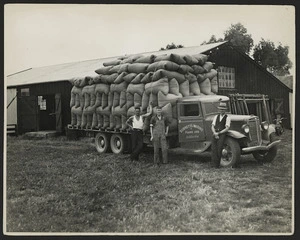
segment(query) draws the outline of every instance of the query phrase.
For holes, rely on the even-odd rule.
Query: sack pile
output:
[[[208,56],[203,54],[187,55],[180,55],[171,53],[157,56],[153,55],[148,56],[136,55],[121,57],[115,60],[103,63],[103,67],[95,70],[98,75],[94,77],[76,78],[70,80],[73,84],[70,103],[72,118],[71,124],[85,128],[101,128],[120,129],[125,130],[127,127],[125,123],[128,118],[134,114],[135,107],[141,107],[142,114],[147,112],[151,101],[154,108],[154,114],[157,106],[161,106],[164,114],[168,116],[171,121],[170,131],[177,129],[176,99],[189,96],[213,95],[218,93],[217,72],[213,67],[213,63],[208,61]]]

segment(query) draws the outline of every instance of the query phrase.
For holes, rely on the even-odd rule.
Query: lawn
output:
[[[140,162],[131,162],[128,155],[98,154],[91,139],[82,139],[78,141],[68,141],[64,137],[40,140],[27,140],[21,137],[9,137],[7,141],[7,209],[6,226],[8,232],[59,232],[136,233],[192,233],[196,234],[217,233],[273,233],[291,234],[293,221],[292,196],[293,187],[292,176],[292,132],[286,129],[276,158],[272,163],[258,164],[251,155],[242,156],[241,169],[210,168],[210,155],[195,156],[169,155],[169,165],[153,166],[153,154],[151,148],[142,154]]]

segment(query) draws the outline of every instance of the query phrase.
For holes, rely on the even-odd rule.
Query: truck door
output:
[[[200,104],[199,102],[193,103],[187,103],[181,102],[183,103],[178,103],[178,126],[179,142],[190,142],[205,141],[204,122],[203,114],[201,110]]]

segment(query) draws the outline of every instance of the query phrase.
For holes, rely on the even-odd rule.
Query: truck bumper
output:
[[[242,148],[242,153],[249,153],[257,151],[267,151],[273,147],[277,145],[281,142],[281,140],[277,140],[273,142],[268,145],[259,146],[255,146],[251,147]]]

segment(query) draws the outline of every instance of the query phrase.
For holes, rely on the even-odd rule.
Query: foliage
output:
[[[184,46],[180,44],[178,45],[177,45],[172,42],[172,43],[167,45],[166,48],[162,48],[164,47],[160,48],[160,51],[166,50],[179,48],[183,48]]]
[[[238,24],[231,24],[231,25],[224,33],[224,38],[219,38],[217,39],[215,35],[212,35],[209,40],[210,41],[202,41],[201,45],[226,41],[230,42],[232,45],[236,47],[243,52],[249,54],[250,51],[253,46],[253,40],[250,34],[247,34],[247,29],[240,23],[236,23]]]
[[[262,39],[254,48],[253,57],[256,62],[257,62],[269,71],[275,75],[280,75],[280,76],[289,74],[289,70],[292,66],[292,64],[288,56],[289,51],[289,47],[288,46],[284,46],[280,43],[276,48],[275,45],[272,41]]]
[[[204,41],[200,44],[203,45],[207,44],[220,42],[225,41],[221,38],[219,38],[217,39],[215,35],[212,35],[208,42]]]
[[[249,34],[247,33],[247,29],[240,23],[236,23],[238,24],[231,24],[231,25],[224,33],[224,39],[225,41],[229,41],[232,45],[236,47],[241,51],[247,54],[249,54],[250,51],[253,46],[253,40],[251,34]]]

